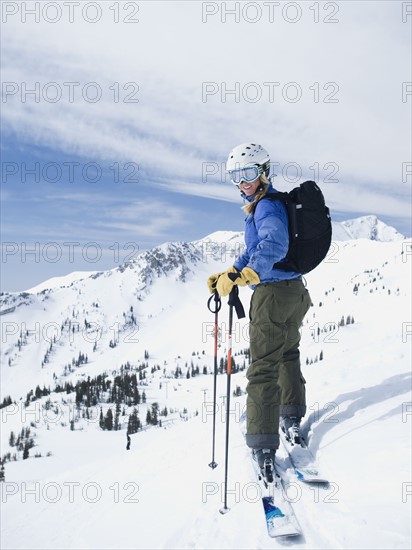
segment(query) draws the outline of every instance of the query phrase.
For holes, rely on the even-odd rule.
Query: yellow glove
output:
[[[238,271],[232,266],[227,270],[223,272],[221,272],[217,274],[212,275],[208,278],[207,283],[210,293],[212,293],[213,294],[216,289],[216,285],[219,278],[221,276],[224,274],[231,273],[238,273]]]
[[[240,278],[236,279],[235,284],[240,285],[238,286],[256,285],[260,283],[260,279],[258,274],[251,268],[247,267],[245,267],[240,273]]]
[[[237,272],[231,276],[226,272],[220,275],[217,282],[216,288],[218,292],[221,297],[229,295],[234,285],[244,286],[258,284],[260,283],[260,279],[258,274],[251,268],[245,267],[241,272]]]

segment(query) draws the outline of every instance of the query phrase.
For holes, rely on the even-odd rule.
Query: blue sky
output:
[[[336,221],[371,213],[410,236],[411,105],[411,15],[405,12],[405,2],[310,2],[291,3],[171,2],[100,2],[100,12],[84,1],[85,11],[57,11],[42,1],[37,16],[22,12],[36,2],[12,3],[2,15],[2,181],[1,185],[2,291],[24,290],[46,279],[78,270],[92,271],[114,267],[135,252],[168,241],[198,239],[217,230],[242,230],[243,215],[237,190],[224,178],[224,162],[231,148],[242,142],[255,141],[269,149],[278,188],[286,191],[307,178],[318,179]]]

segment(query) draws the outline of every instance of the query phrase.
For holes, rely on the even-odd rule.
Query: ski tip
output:
[[[220,507],[219,512],[224,515],[225,514],[230,511],[230,510],[231,509],[226,506],[225,506],[221,508]]]
[[[284,532],[274,534],[270,534],[271,537],[280,539],[284,539],[286,541],[291,537],[301,537],[302,533],[300,531],[296,530],[287,530]]]
[[[213,461],[209,463],[209,468],[210,466],[213,470],[214,469],[219,465],[214,461]]]

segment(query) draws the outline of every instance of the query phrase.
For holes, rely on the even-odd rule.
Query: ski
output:
[[[293,537],[301,535],[302,532],[292,506],[285,496],[287,494],[284,485],[284,476],[281,476],[281,467],[275,463],[271,471],[265,471],[266,475],[271,481],[270,483],[265,479],[264,474],[250,452],[250,458],[255,475],[259,484],[262,497],[261,499],[265,516],[265,520],[268,534],[271,537]],[[240,418],[239,427],[244,438],[246,435],[246,412]]]
[[[292,537],[301,535],[301,530],[293,509],[291,504],[285,497],[285,493],[283,485],[283,481],[275,464],[272,472],[273,478],[273,482],[267,482],[257,463],[251,455],[252,465],[261,489],[262,499],[261,497],[263,507],[268,535],[271,537]]]
[[[295,473],[298,480],[305,483],[312,483],[329,484],[328,480],[321,474],[316,462],[315,458],[308,447],[305,439],[301,436],[301,444],[294,444],[286,438],[285,433],[280,428],[279,433],[283,446],[287,452]]]

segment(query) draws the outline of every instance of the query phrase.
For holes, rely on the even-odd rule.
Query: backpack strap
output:
[[[297,222],[296,209],[300,207],[296,202],[296,198],[294,198],[290,193],[286,192],[276,192],[276,193],[268,195],[269,200],[281,200],[284,204],[286,208],[288,221],[288,225],[289,237],[291,242],[297,237],[298,233],[298,226]]]
[[[255,204],[252,212],[251,213],[252,217],[253,217],[258,203],[262,200],[266,198],[272,201],[279,200],[284,200],[286,199],[288,195],[287,193],[275,192],[270,192],[272,193],[268,193],[260,198],[260,200]],[[286,195],[283,198],[282,195]]]
[[[288,227],[289,237],[291,241],[297,236],[297,231],[296,206],[291,198],[290,194],[287,192],[280,192],[276,191],[276,192],[269,193],[260,199],[262,200],[266,198],[272,201],[278,200],[282,201],[286,208],[288,221]],[[257,203],[252,213],[251,213],[253,218],[254,212],[256,208]]]

